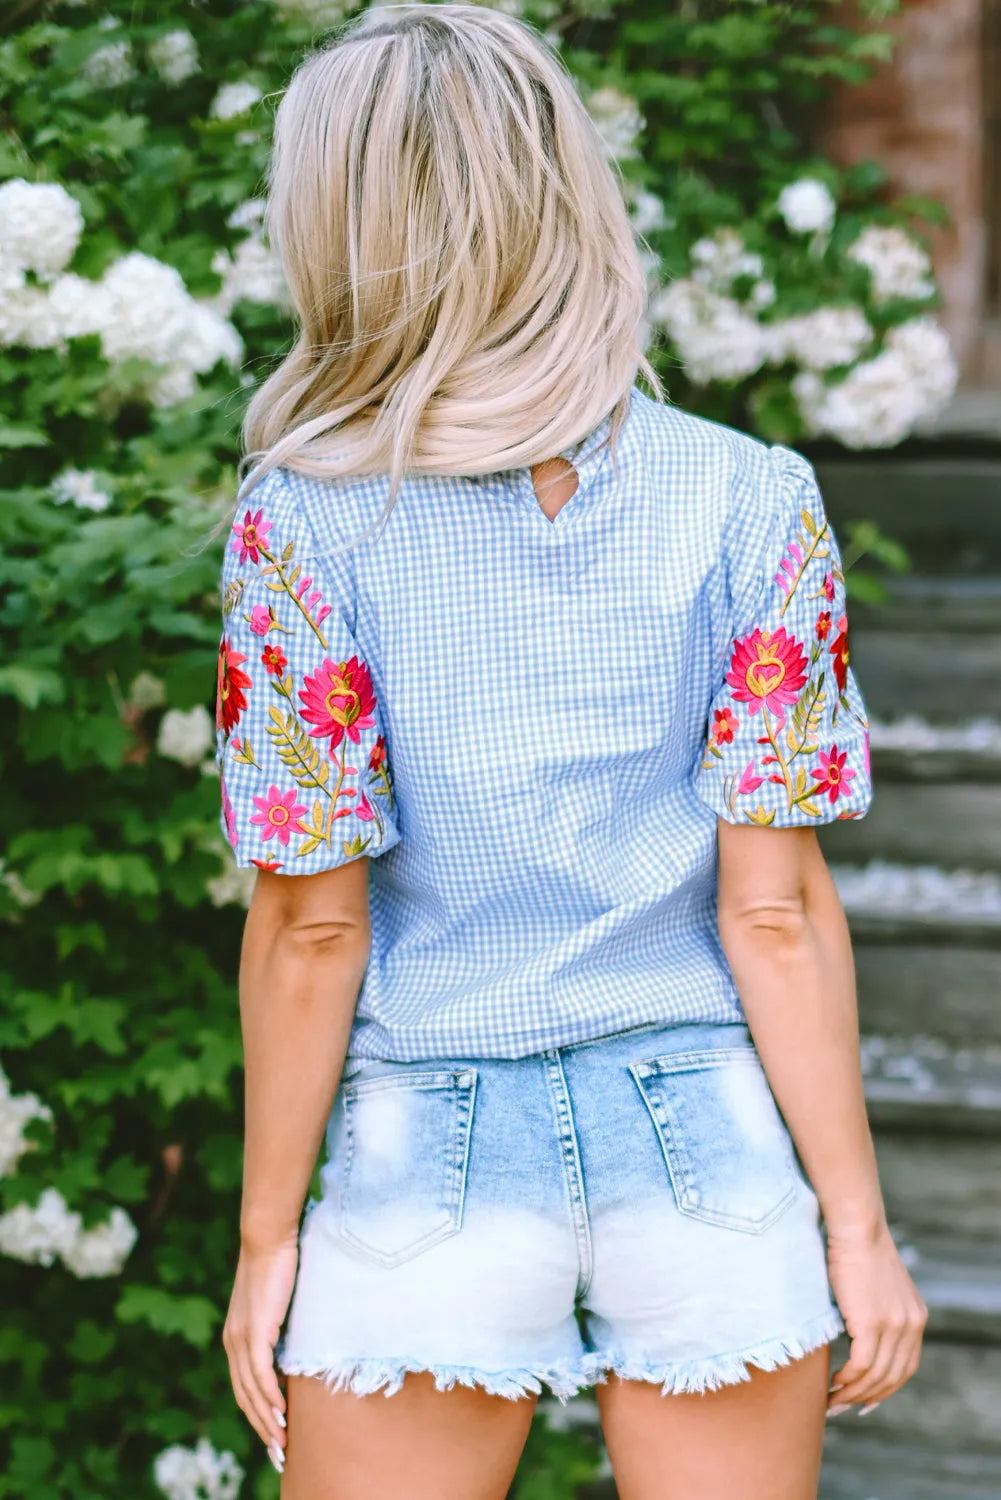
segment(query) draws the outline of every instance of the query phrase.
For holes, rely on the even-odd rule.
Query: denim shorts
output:
[[[461,1383],[514,1399],[547,1386],[562,1400],[609,1375],[660,1383],[664,1393],[700,1392],[749,1378],[750,1365],[768,1371],[831,1341],[844,1327],[830,1296],[816,1196],[806,1180],[745,1025],[656,1024],[514,1060],[452,1058],[412,1063],[365,1061],[348,1063],[328,1124],[321,1199],[310,1201],[303,1220],[298,1277],[278,1352],[279,1367],[358,1394],[399,1391],[406,1372],[432,1372],[441,1390]]]

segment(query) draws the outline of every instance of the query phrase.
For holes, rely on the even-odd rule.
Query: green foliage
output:
[[[9,1443],[0,1500],[138,1500],[155,1494],[150,1464],[159,1449],[203,1437],[236,1454],[248,1472],[244,1494],[276,1497],[277,1481],[231,1397],[219,1336],[237,1245],[241,1104],[235,965],[242,917],[238,885],[226,885],[216,778],[156,749],[164,709],[187,711],[212,702],[220,541],[212,535],[233,496],[246,382],[220,361],[187,397],[155,406],[141,393],[153,372],[137,359],[109,362],[93,334],[57,348],[0,347],[0,590],[2,726],[0,1052],[15,1091],[35,1091],[54,1116],[27,1129],[35,1145],[0,1187],[4,1211],[55,1186],[89,1226],[124,1205],[140,1232],[121,1276],[80,1281],[65,1268],[0,1259],[5,1325],[0,1332],[0,1428]],[[92,280],[133,250],[176,268],[193,297],[211,298],[221,289],[216,254],[242,241],[228,216],[262,189],[273,101],[312,38],[310,24],[267,3],[109,0],[107,6],[16,3],[0,23],[0,175],[63,184],[80,205],[86,225],[70,269]],[[791,4],[639,1],[619,10],[604,4],[527,11],[563,37],[566,55],[586,88],[620,86],[638,100],[647,121],[642,155],[624,169],[668,204],[668,225],[650,236],[667,272],[684,267],[691,238],[711,224],[740,222],[803,162],[808,114],[832,81],[863,77],[885,41],[845,31],[830,0]],[[537,1426],[516,1485],[519,1500],[567,1500],[598,1465],[593,1441]],[[251,385],[287,344],[290,325],[279,307],[244,301],[233,309]],[[200,66],[174,85],[149,64],[150,48],[179,27],[194,34]],[[67,467],[91,472],[113,501],[102,514],[57,501],[51,483]],[[263,95],[249,114],[222,120],[209,112],[220,82],[247,80]],[[96,54],[124,38],[136,66],[122,81],[93,82]],[[783,425],[781,389],[758,400],[762,429]],[[847,176],[847,198],[879,190],[881,179]],[[132,685],[150,676],[163,686],[163,704]]]

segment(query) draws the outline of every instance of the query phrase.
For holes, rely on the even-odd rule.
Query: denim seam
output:
[[[581,1299],[589,1288],[593,1273],[593,1255],[584,1181],[570,1095],[559,1051],[554,1049],[544,1054],[546,1076],[556,1121],[564,1179],[568,1194],[579,1261],[578,1282],[576,1296]]]

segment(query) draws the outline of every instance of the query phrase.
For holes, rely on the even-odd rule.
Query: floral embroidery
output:
[[[314,726],[309,732],[316,737],[329,737],[331,756],[345,734],[356,744],[360,739],[360,730],[374,727],[375,696],[368,667],[355,656],[348,661],[336,664],[327,658],[313,676],[306,676],[299,695],[306,706],[300,717]]]
[[[713,704],[702,769],[722,776],[722,802],[732,819],[768,826],[776,822],[800,822],[825,818],[824,804],[837,806],[837,818],[857,818],[867,805],[870,776],[867,725],[849,670],[848,620],[843,611],[843,579],[836,543],[821,508],[799,510],[795,532],[783,548],[774,582],[777,596],[758,626],[733,641],[724,699]],[[765,787],[761,800],[739,805]],[[849,762],[855,757],[863,775]],[[788,614],[789,625],[776,623]]]
[[[821,794],[827,794],[831,803],[835,803],[840,795],[848,793],[850,781],[855,778],[856,772],[846,767],[847,751],[842,751],[839,756],[837,744],[832,744],[829,752],[820,751],[819,756],[820,766],[811,771],[818,784],[815,791]]]
[[[726,679],[733,689],[733,700],[749,704],[748,711],[752,716],[764,707],[781,715],[783,708],[795,702],[806,679],[807,658],[801,644],[782,627],[773,633],[757,629],[749,636],[735,643],[731,667]]]
[[[299,861],[322,847],[334,854],[337,834],[346,859],[387,841],[387,814],[395,809],[385,738],[380,732],[363,745],[366,731],[378,731],[377,705],[370,669],[358,651],[333,654],[344,637],[326,635],[333,605],[324,601],[324,585],[296,561],[296,542],[282,542],[279,523],[265,518],[265,508],[247,510],[235,527],[227,568],[253,566],[246,578],[230,578],[223,593],[235,622],[220,646],[217,723],[227,743],[227,768],[253,767],[257,779],[242,792],[261,842],[273,840]],[[270,686],[269,703],[249,695],[251,729],[263,719],[265,755],[261,764],[247,736],[229,738],[248,706],[248,695]],[[240,805],[223,789],[223,817],[235,845]],[[283,788],[280,776],[261,785],[265,767],[273,766],[291,780]],[[269,871],[284,867],[274,857],[250,862]],[[357,765],[348,760],[349,747],[360,747]]]
[[[297,821],[307,810],[306,806],[296,804],[296,791],[292,789],[282,795],[276,786],[270,786],[266,799],[254,796],[253,801],[258,811],[250,817],[249,823],[262,826],[261,837],[264,842],[274,836],[284,846],[288,845],[290,834]]]
[[[239,720],[240,716],[247,706],[245,692],[252,687],[252,679],[239,668],[247,660],[246,656],[231,649],[228,640],[224,635],[220,644],[218,658],[216,724],[228,736]]]
[[[235,849],[238,844],[238,834],[235,811],[228,793],[224,776],[221,780],[221,794],[223,811],[227,834],[231,847]]]
[[[248,510],[243,521],[235,523],[233,529],[237,539],[232,546],[232,551],[238,555],[240,564],[244,565],[249,560],[256,566],[260,561],[260,553],[266,541],[267,535],[271,528],[271,523],[262,519],[264,510],[260,509],[254,515]]]

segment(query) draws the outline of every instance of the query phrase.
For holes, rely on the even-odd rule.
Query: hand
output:
[[[265,1249],[241,1249],[222,1339],[229,1363],[235,1400],[267,1447],[275,1467],[281,1472],[284,1463],[285,1435],[285,1400],[280,1388],[274,1364],[274,1350],[290,1300],[296,1274],[298,1255],[296,1239]]]
[[[876,1230],[839,1232],[828,1228],[828,1260],[831,1285],[851,1341],[850,1358],[833,1376],[827,1414],[834,1415],[859,1402],[869,1409],[895,1392],[910,1379],[918,1367],[928,1310],[903,1263],[886,1224]]]

